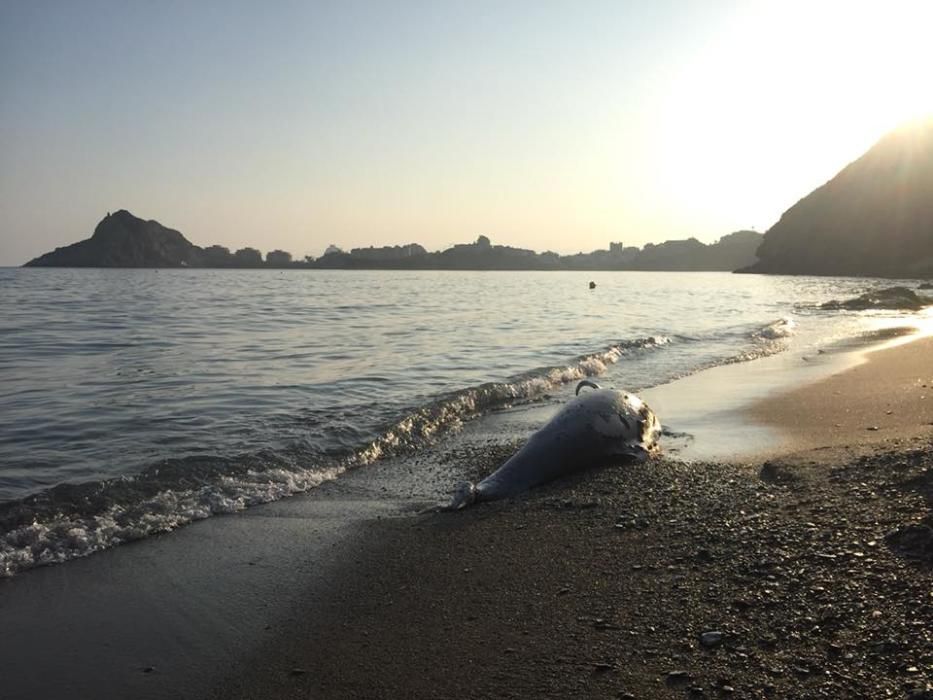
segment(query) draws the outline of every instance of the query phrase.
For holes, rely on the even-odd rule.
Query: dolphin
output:
[[[531,436],[525,445],[494,472],[477,484],[466,482],[459,484],[450,503],[444,510],[459,510],[473,503],[509,497],[594,463],[622,457],[641,462],[658,449],[661,425],[653,411],[636,395],[613,389],[604,389],[592,381],[582,380],[576,388],[575,398],[570,401],[546,424]],[[584,386],[595,390],[580,395]]]

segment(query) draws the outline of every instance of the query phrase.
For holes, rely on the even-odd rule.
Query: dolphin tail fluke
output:
[[[440,509],[444,511],[451,511],[460,510],[476,502],[477,498],[477,490],[475,484],[468,482],[462,482],[457,487],[449,504]]]

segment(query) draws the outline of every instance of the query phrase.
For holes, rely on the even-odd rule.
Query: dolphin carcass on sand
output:
[[[492,474],[476,484],[467,482],[460,484],[446,510],[457,510],[476,502],[510,497],[541,484],[598,462],[620,457],[643,461],[653,452],[657,451],[661,425],[656,416],[646,404],[635,395],[612,389],[603,389],[593,382],[584,379],[577,385],[575,398],[569,402],[514,455]],[[580,393],[583,387],[591,387],[594,391]]]

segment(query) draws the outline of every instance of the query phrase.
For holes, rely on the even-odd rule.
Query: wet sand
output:
[[[910,443],[916,436],[933,435],[933,338],[922,338],[913,342],[868,354],[865,363],[820,381],[758,403],[748,412],[754,421],[779,429],[786,437],[788,448],[795,450],[826,448],[848,449],[871,445],[880,449],[893,448]]]
[[[590,697],[613,698],[933,698],[933,429],[929,406],[933,376],[933,341],[922,340],[872,354],[865,364],[748,409],[748,415],[785,435],[783,457],[748,463],[688,463],[664,460],[592,471],[548,485],[514,501],[480,505],[465,512],[396,517],[363,523],[359,548],[337,565],[330,586],[300,595],[294,612],[242,666],[230,670],[211,698],[413,698]],[[492,442],[447,455],[472,464],[476,475],[493,470],[516,446]]]

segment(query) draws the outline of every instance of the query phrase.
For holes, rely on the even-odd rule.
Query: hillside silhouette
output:
[[[752,262],[763,235],[753,231],[741,231],[723,237],[717,243],[706,245],[693,238],[646,245],[643,249],[612,243],[608,249],[562,256],[552,252],[538,253],[532,250],[492,244],[488,237],[480,235],[474,243],[458,244],[440,252],[429,252],[420,244],[361,248],[345,252],[333,245],[319,258],[293,259],[289,252],[278,250],[270,251],[264,257],[258,249],[246,247],[233,252],[219,244],[203,248],[188,241],[179,231],[165,227],[153,220],[142,220],[124,209],[104,217],[90,238],[49,252],[26,263],[30,267],[128,267],[259,268],[498,270],[709,270],[729,271]]]
[[[758,252],[759,262],[741,271],[765,273],[895,277],[933,277],[933,119],[900,129],[886,136],[861,157],[785,212],[777,223],[767,231]]]

